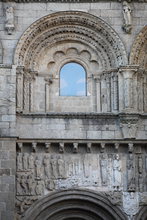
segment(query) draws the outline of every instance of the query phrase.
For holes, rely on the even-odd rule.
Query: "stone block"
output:
[[[16,116],[14,115],[3,115],[2,117],[2,121],[15,121],[16,120]]]
[[[7,184],[5,183],[10,184],[14,184],[15,182],[15,176],[2,176],[0,177],[1,183],[2,184]]]
[[[93,9],[101,9],[106,10],[111,8],[111,3],[109,2],[99,2],[97,3],[91,3],[90,8]]]
[[[9,153],[6,151],[0,151],[0,159],[3,160],[7,160],[9,156]]]
[[[0,176],[6,175],[7,176],[11,175],[10,174],[10,169],[0,169]]]
[[[4,168],[15,168],[15,160],[4,160],[6,161],[2,160],[1,161],[1,167]]]
[[[0,211],[6,211],[6,203],[4,202],[0,202]]]

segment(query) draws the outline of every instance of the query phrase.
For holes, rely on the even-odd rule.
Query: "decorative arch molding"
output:
[[[37,21],[30,26],[25,32],[22,36],[19,41],[15,52],[14,63],[18,66],[22,66],[33,71],[36,71],[35,62],[37,57],[39,57],[44,49],[53,47],[61,43],[73,41],[74,42],[78,42],[88,46],[94,50],[98,55],[98,56],[103,58],[105,64],[103,67],[104,70],[117,67],[121,65],[127,65],[127,57],[125,49],[123,44],[119,37],[113,29],[101,19],[88,13],[76,11],[67,11],[65,12],[60,12],[49,15],[42,18]]]
[[[133,44],[130,56],[130,64],[137,65],[138,65],[142,68],[146,69],[147,67],[147,57],[146,53],[147,49],[147,26],[145,26],[138,35]]]
[[[38,220],[42,219],[47,220],[47,219],[52,220],[57,219],[61,220],[72,219],[95,220],[101,220],[105,219],[114,220],[123,220],[127,219],[125,215],[126,214],[123,214],[119,208],[111,204],[106,196],[97,193],[91,190],[77,189],[72,189],[74,190],[69,190],[59,191],[48,195],[41,199],[37,201],[28,209],[24,215],[23,220],[31,219],[32,220]]]
[[[147,218],[147,206],[144,207],[143,206],[137,215],[136,214],[135,220],[146,220]]]

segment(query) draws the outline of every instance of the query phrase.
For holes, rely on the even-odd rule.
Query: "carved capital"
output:
[[[132,138],[136,138],[137,130],[138,129],[139,117],[138,115],[121,115],[120,118],[120,126],[122,133],[123,137],[126,138],[130,139]]]

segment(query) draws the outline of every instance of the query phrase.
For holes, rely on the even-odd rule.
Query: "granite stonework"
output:
[[[147,59],[146,55],[147,41],[147,1],[101,1],[73,0],[53,1],[17,0],[15,1],[0,1],[0,220],[41,220],[45,219],[54,220],[82,219],[87,220],[103,219],[108,220],[114,219],[147,220],[147,69]],[[76,62],[83,66],[86,72],[87,96],[60,96],[60,70],[63,65],[72,62]]]

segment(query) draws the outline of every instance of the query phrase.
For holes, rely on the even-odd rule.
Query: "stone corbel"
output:
[[[135,139],[137,134],[138,125],[139,121],[139,116],[137,115],[124,115],[126,114],[120,116],[120,127],[122,132],[123,138],[128,139]]]

